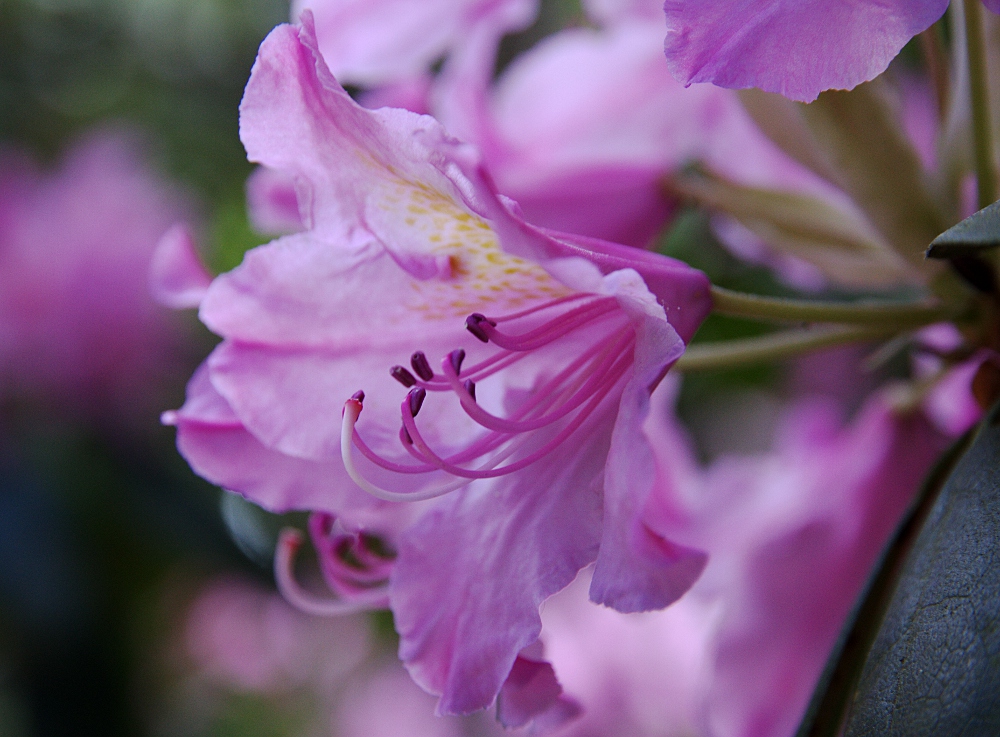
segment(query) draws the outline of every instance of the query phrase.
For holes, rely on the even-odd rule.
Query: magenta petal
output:
[[[664,8],[667,20],[666,55],[672,74],[683,83],[709,82],[728,88],[758,87],[800,101],[813,101],[823,89],[849,89],[880,74],[908,41],[940,18],[949,3],[945,0],[751,0],[666,0]]]
[[[1000,14],[1000,0],[983,0],[984,6],[994,13]]]
[[[700,575],[707,560],[705,553],[671,542],[652,530],[643,519],[657,477],[653,453],[643,428],[650,406],[650,390],[683,351],[683,344],[674,329],[661,318],[645,317],[641,321],[632,377],[622,395],[607,461],[604,484],[604,516],[601,548],[590,589],[591,600],[625,612],[645,611],[662,608],[672,603],[687,591]]]
[[[202,263],[197,253],[192,235],[184,224],[177,224],[167,231],[160,240],[153,254],[149,271],[150,290],[154,299],[160,304],[176,309],[193,308],[200,304],[211,282],[211,277]]]
[[[497,698],[497,718],[506,729],[519,728],[531,724],[531,734],[539,734],[556,729],[580,714],[580,706],[573,700],[562,696],[562,688],[550,663],[530,659],[520,655],[516,659],[510,673]]]
[[[532,466],[531,473],[506,476],[490,484],[477,483],[444,499],[403,535],[389,594],[401,638],[399,654],[416,682],[429,692],[440,695],[439,714],[468,713],[489,706],[506,680],[519,652],[537,639],[541,625],[538,608],[544,599],[568,585],[579,570],[596,558],[601,522],[600,499],[604,457],[613,421],[613,408],[605,408],[602,415],[580,430],[588,435],[562,447]]]

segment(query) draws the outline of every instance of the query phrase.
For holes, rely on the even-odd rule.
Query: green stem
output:
[[[969,71],[970,93],[979,208],[982,209],[996,200],[997,180],[995,168],[990,115],[985,41],[980,0],[964,0],[964,10]]]
[[[941,35],[942,21],[938,21],[918,36],[928,74],[932,82],[937,104],[939,120],[943,121],[946,117],[949,103],[949,87],[950,79],[948,67],[948,61]]]
[[[711,291],[713,302],[713,311],[720,314],[773,321],[832,323],[876,326],[884,328],[891,326],[917,326],[957,317],[961,310],[952,305],[924,301],[907,303],[863,301],[855,302],[830,302],[767,297],[733,291],[712,285]]]
[[[782,359],[825,347],[889,337],[896,333],[898,329],[882,327],[846,327],[835,326],[810,329],[791,330],[758,337],[711,343],[690,346],[676,364],[676,369],[682,372],[728,368]]]

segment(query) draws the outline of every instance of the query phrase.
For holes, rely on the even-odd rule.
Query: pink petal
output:
[[[193,308],[199,306],[211,282],[211,277],[198,256],[193,237],[185,224],[177,224],[165,233],[154,251],[150,267],[150,290],[154,298],[159,304],[176,309]]]
[[[294,0],[290,17],[296,21],[304,9],[309,8],[315,15],[319,45],[332,71],[346,82],[368,86],[392,82],[422,73],[454,46],[462,42],[467,29],[483,15],[490,14],[504,31],[527,26],[536,13],[537,0],[422,0],[418,4],[408,0]]]
[[[580,708],[574,701],[562,696],[562,689],[550,663],[530,659],[520,655],[516,659],[510,673],[497,698],[497,718],[506,729],[523,727],[531,723],[533,727],[531,734],[541,733],[538,727],[544,725],[544,731],[555,729],[563,725],[579,714]]]
[[[586,434],[533,465],[530,473],[513,474],[490,483],[478,482],[444,499],[403,535],[389,593],[400,640],[400,656],[416,682],[428,691],[441,696],[438,713],[466,713],[489,706],[506,680],[519,652],[536,640],[541,627],[538,610],[542,601],[571,582],[579,569],[595,559],[600,532],[600,497],[604,458],[613,419],[613,407],[606,407],[586,426]]]
[[[165,423],[177,425],[177,447],[198,474],[225,489],[238,492],[268,510],[280,513],[295,510],[324,510],[362,526],[373,522],[385,524],[377,512],[389,506],[361,492],[348,477],[339,461],[315,462],[289,456],[266,447],[243,427],[229,406],[211,384],[207,365],[203,364],[190,380],[185,406],[165,416]]]
[[[633,373],[622,395],[608,456],[604,482],[604,518],[601,548],[591,585],[591,599],[626,613],[664,608],[688,590],[704,569],[706,558],[705,553],[672,542],[654,531],[643,520],[656,476],[653,453],[643,429],[650,405],[650,387],[657,383],[683,351],[683,343],[670,324],[647,307],[650,297],[643,288],[623,282],[617,295],[639,326]]]
[[[291,233],[302,229],[303,225],[299,209],[294,179],[284,173],[265,167],[258,167],[246,181],[248,214],[253,228],[263,233]]]
[[[884,2],[840,0],[667,0],[664,7],[667,20],[666,54],[672,74],[683,83],[711,82],[722,87],[737,88],[758,87],[799,101],[812,101],[826,88],[849,89],[880,74],[911,38],[926,29],[944,13],[948,0],[888,0]]]

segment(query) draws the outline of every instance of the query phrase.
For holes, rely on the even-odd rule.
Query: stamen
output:
[[[612,345],[596,345],[575,360],[555,377],[534,391],[534,397],[511,418],[501,418],[485,411],[475,402],[475,398],[455,373],[450,370],[451,366],[447,360],[442,361],[442,368],[446,378],[457,395],[464,409],[475,422],[491,430],[507,433],[520,433],[542,428],[564,417],[577,408],[595,391],[606,383],[607,376],[613,372],[615,364],[589,374],[585,372],[574,382],[564,389],[570,400],[553,414],[540,416],[529,420],[521,420],[527,410],[534,409],[537,402],[548,397],[553,399],[553,403],[562,399],[557,393],[558,387],[587,363],[600,366],[609,355],[620,356],[630,349],[634,341],[634,334],[630,331]]]
[[[374,608],[382,608],[388,605],[388,593],[386,588],[374,589],[349,599],[328,599],[320,597],[304,589],[297,581],[294,574],[294,559],[303,541],[302,533],[293,528],[286,528],[281,531],[275,553],[275,576],[278,589],[289,603],[306,613],[318,616],[333,616],[353,613]]]
[[[355,427],[362,405],[349,399],[345,404],[342,424],[341,441],[341,456],[347,473],[360,488],[375,497],[386,501],[397,502],[410,502],[427,500],[450,493],[469,484],[469,478],[460,478],[439,486],[412,492],[398,492],[382,488],[372,483],[362,475],[354,464],[351,449],[353,440],[357,439]],[[494,467],[505,460],[516,450],[516,445],[499,453],[478,469],[487,470]],[[427,470],[435,470],[433,466]]]
[[[380,586],[384,588],[392,571],[395,554],[378,543],[378,539],[363,532],[352,532],[343,528],[332,514],[317,511],[309,517],[308,529],[320,563],[320,569],[329,588],[346,600],[367,593]]]
[[[487,318],[483,315],[479,313],[473,313],[466,318],[466,329],[478,339],[484,343],[489,343],[489,338],[487,334],[480,325],[484,322],[494,328],[497,323]]]
[[[520,470],[532,464],[552,451],[574,432],[593,411],[604,398],[605,394],[597,394],[591,398],[587,405],[544,446],[535,452],[508,465],[497,468],[495,463],[489,467],[471,470],[456,466],[437,456],[425,442],[417,429],[412,417],[403,417],[404,426],[412,438],[414,445],[426,459],[448,473],[468,479],[494,478]],[[506,454],[511,455],[520,445],[515,444]],[[625,364],[617,378],[624,374],[629,364]]]
[[[435,375],[425,354],[421,351],[416,351],[411,357],[411,365],[415,373],[424,381],[431,381]]]
[[[417,382],[415,377],[404,367],[397,364],[390,369],[390,375],[406,388],[415,386]]]
[[[632,366],[636,332],[614,297],[576,294],[498,318],[474,312],[466,317],[466,328],[479,340],[496,346],[492,354],[461,372],[466,353],[462,348],[450,352],[441,360],[441,374],[434,374],[424,353],[417,351],[410,360],[418,379],[403,367],[393,367],[393,372],[414,381],[401,405],[400,441],[403,448],[417,463],[400,463],[383,457],[367,445],[355,429],[362,409],[360,402],[346,402],[341,437],[343,462],[348,473],[363,490],[387,501],[417,501],[437,497],[462,487],[473,479],[498,477],[524,469],[556,449],[583,425],[628,374]],[[478,404],[476,384],[572,333],[575,342],[566,344],[575,354],[553,375],[542,372],[525,401],[504,417],[493,415]],[[429,391],[453,391],[466,414],[488,432],[476,434],[456,452],[438,455],[424,439],[415,420]],[[456,478],[412,491],[393,491],[374,485],[353,464],[352,443],[372,463],[388,471],[409,474],[443,472]],[[501,332],[496,325],[541,313],[557,306],[563,307],[548,317],[531,318],[521,331]],[[502,466],[512,455],[517,459]]]
[[[410,414],[412,417],[416,417],[419,412],[424,400],[426,396],[426,391],[422,388],[414,388],[416,389],[411,389],[407,396],[407,400],[406,404]]]
[[[351,398],[352,399],[360,403],[363,403],[365,396],[365,391],[360,390],[353,394]]]

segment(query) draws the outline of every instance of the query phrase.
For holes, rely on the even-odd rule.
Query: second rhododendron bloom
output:
[[[497,194],[474,149],[448,136],[434,119],[398,109],[367,110],[354,103],[329,72],[319,53],[307,13],[301,27],[279,26],[263,43],[241,106],[241,135],[250,159],[294,179],[305,230],[249,252],[239,268],[214,280],[201,305],[201,318],[224,339],[190,384],[187,403],[166,419],[178,425],[178,444],[197,472],[269,508],[321,510],[312,530],[339,603],[389,601],[400,636],[400,654],[417,683],[441,697],[441,713],[466,713],[492,704],[521,652],[538,639],[540,602],[568,584],[582,567],[596,561],[591,598],[625,612],[665,607],[686,591],[704,566],[704,554],[666,540],[643,522],[653,478],[653,455],[642,426],[653,391],[711,307],[705,275],[671,259],[615,244],[536,229],[523,221],[514,203]],[[547,719],[558,690],[547,683],[545,700],[519,699],[532,707],[516,719]],[[334,559],[344,544],[365,570],[350,575]],[[278,558],[285,563],[298,540],[286,537]],[[282,586],[312,604],[287,573]],[[390,542],[384,548],[365,535],[374,532]]]

